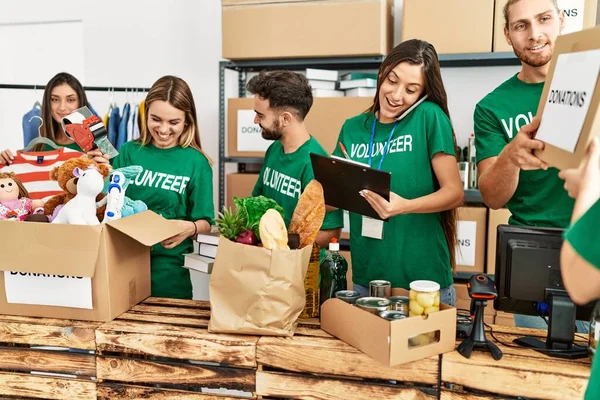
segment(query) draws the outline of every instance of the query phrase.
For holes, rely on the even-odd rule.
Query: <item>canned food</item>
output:
[[[393,296],[388,298],[391,302],[391,310],[398,311],[399,311],[407,315],[409,314],[409,297],[405,296]]]
[[[360,308],[369,312],[376,315],[383,311],[389,310],[391,303],[388,299],[383,298],[371,297],[363,297],[356,300],[355,305]]]
[[[390,321],[402,319],[407,318],[407,314],[399,311],[390,310],[388,311],[383,311],[379,313],[380,316],[385,319]]]
[[[347,290],[343,290],[335,292],[335,297],[346,302],[350,304],[354,304],[359,297],[360,299],[360,295],[357,291]]]
[[[371,297],[386,298],[390,297],[391,293],[391,284],[389,281],[381,280],[374,280],[369,283],[369,289]]]

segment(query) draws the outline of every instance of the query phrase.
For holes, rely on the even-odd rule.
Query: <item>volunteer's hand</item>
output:
[[[533,153],[534,150],[544,150],[544,143],[533,138],[539,127],[540,121],[539,117],[535,117],[530,124],[523,126],[512,141],[507,145],[505,149],[512,164],[523,170],[535,170],[540,169],[547,170],[548,167],[546,163],[536,157]]]
[[[190,221],[180,220],[173,220],[172,222],[177,224],[181,231],[180,233],[176,235],[161,242],[162,246],[167,249],[171,249],[175,247],[185,240],[193,235],[195,231],[195,223]]]
[[[403,198],[395,193],[390,192],[390,200],[389,202],[376,193],[365,189],[360,192],[361,196],[365,198],[367,201],[383,220],[390,217],[404,213],[409,200]]]
[[[14,157],[11,151],[7,149],[1,152],[0,153],[0,164],[4,164],[9,165],[13,163]]]
[[[586,156],[578,168],[568,169],[560,171],[559,177],[565,181],[564,186],[570,197],[577,198],[583,194],[596,198],[600,197],[600,140],[596,137],[593,138],[588,147]]]
[[[108,158],[98,149],[94,149],[86,153],[85,156],[89,159],[94,161],[99,164],[108,164],[110,167],[110,162]]]

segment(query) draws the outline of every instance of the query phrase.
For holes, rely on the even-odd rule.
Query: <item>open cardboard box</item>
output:
[[[447,352],[453,351],[455,347],[457,309],[441,303],[439,312],[433,313],[426,317],[414,317],[393,321],[389,321],[336,298],[325,301],[321,308],[321,328],[336,337],[384,364],[390,366],[398,365]],[[439,341],[426,345],[415,347],[409,347],[409,338],[417,335],[439,331]],[[393,288],[392,295],[408,296],[408,291],[398,288]]]
[[[0,260],[0,305],[0,314],[95,321],[110,321],[150,295],[150,246],[179,233],[180,229],[176,225],[151,211],[146,211],[125,218],[94,226],[5,221],[0,221],[0,251],[4,255]]]

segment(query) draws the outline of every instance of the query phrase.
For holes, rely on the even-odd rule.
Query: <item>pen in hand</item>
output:
[[[338,142],[338,143],[343,154],[346,159],[350,160],[350,158],[347,153],[344,145],[340,142]]]

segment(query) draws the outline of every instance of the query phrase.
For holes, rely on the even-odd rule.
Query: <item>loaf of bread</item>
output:
[[[288,241],[288,233],[284,221],[279,212],[274,209],[268,209],[265,214],[261,218],[259,224],[259,229],[260,235],[264,248],[272,250],[289,250]]]
[[[312,180],[306,187],[300,197],[294,212],[288,229],[290,233],[298,233],[300,237],[300,248],[313,244],[322,225],[326,212],[323,189],[321,184],[317,180]]]

